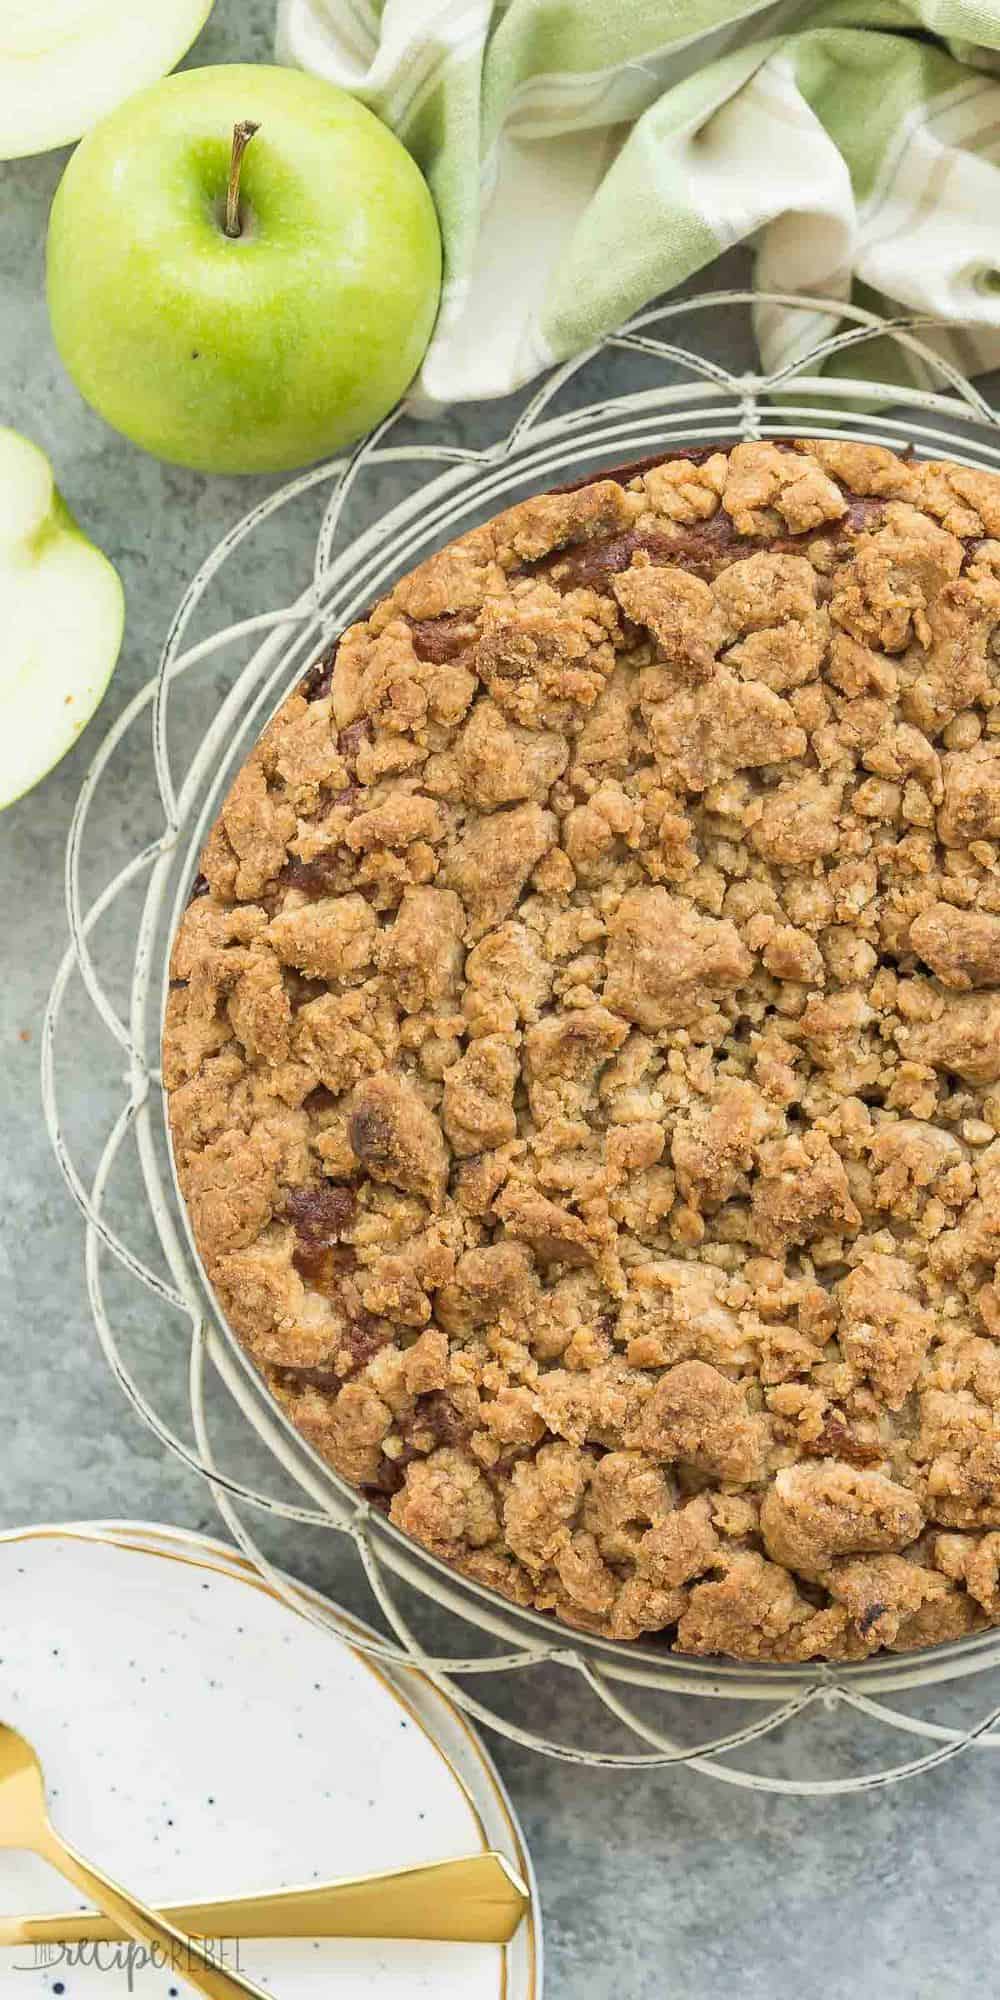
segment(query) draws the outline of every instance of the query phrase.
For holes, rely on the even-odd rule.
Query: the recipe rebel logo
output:
[[[64,1967],[67,1971],[83,1967],[122,1978],[128,1994],[134,1994],[138,1977],[147,1969],[188,1978],[195,1961],[191,1945],[178,1944],[167,1949],[128,1941],[114,1942],[87,1941],[73,1944],[37,1943],[30,1947],[30,1956],[13,1963],[13,1971],[52,1972]],[[196,1950],[210,1965],[241,1973],[240,1940],[198,1940]],[[49,1990],[57,1996],[68,1990],[63,1981],[55,1979]]]

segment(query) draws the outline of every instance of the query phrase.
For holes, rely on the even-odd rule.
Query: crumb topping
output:
[[[1000,477],[849,442],[796,440],[697,452],[524,501],[427,560],[327,651],[267,728],[227,796],[174,945],[163,1063],[178,1170],[202,1257],[230,1320],[303,1435],[406,1532],[479,1583],[615,1640],[658,1634],[678,1651],[771,1660],[844,1659],[942,1642],[1000,1618]]]

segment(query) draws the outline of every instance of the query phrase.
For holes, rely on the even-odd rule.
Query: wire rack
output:
[[[385,1635],[364,1646],[377,1660],[418,1669],[473,1718],[522,1745],[557,1758],[611,1767],[685,1766],[723,1782],[772,1792],[830,1794],[890,1785],[975,1748],[1000,1747],[1000,1702],[969,1720],[968,1688],[958,1716],[944,1717],[943,1700],[970,1676],[1000,1665],[1000,1634],[985,1633],[922,1653],[837,1666],[763,1666],[677,1658],[655,1644],[624,1645],[568,1630],[466,1581],[414,1545],[333,1473],[292,1429],[226,1325],[205,1281],[173,1177],[158,1066],[168,947],[224,790],[268,718],[326,641],[424,555],[524,493],[673,445],[798,433],[858,439],[1000,468],[1000,415],[952,362],[961,334],[912,317],[891,321],[836,301],[732,291],[682,299],[640,314],[607,341],[549,375],[502,437],[482,450],[429,439],[397,412],[349,456],[307,471],[248,512],[201,565],[172,620],[156,674],[116,720],[87,773],[68,834],[65,879],[70,941],[51,992],[42,1035],[44,1116],[62,1173],[85,1218],[87,1291],[100,1344],[120,1387],[163,1446],[207,1481],[230,1534],[275,1586],[353,1645],[357,1630],[333,1602],[322,1613],[274,1568],[246,1521],[264,1515],[338,1536],[353,1549],[382,1616]],[[319,527],[289,544],[309,565],[304,587],[286,607],[215,625],[229,565],[279,532],[279,524],[303,500],[319,502]],[[775,373],[735,372],[709,352],[722,324],[746,323],[749,307],[776,307],[830,333]],[[151,729],[157,830],[92,897],[82,887],[121,819],[116,774]],[[584,1682],[603,1715],[592,1740],[572,1744],[526,1722],[537,1667]],[[85,1092],[85,1130],[70,1141],[56,1083],[78,1025],[81,993],[102,1024],[106,1090]],[[238,1413],[237,1435],[262,1441],[276,1477],[269,1490],[218,1456],[209,1406],[219,1387]],[[170,1394],[148,1395],[130,1359],[138,1325],[152,1306],[173,1325],[159,1352],[174,1359]],[[459,1621],[466,1650],[435,1652],[422,1641],[408,1607],[413,1591]],[[177,753],[172,730],[200,679],[235,652],[236,666],[208,688],[207,720]],[[825,1716],[852,1720],[850,1771],[816,1776]],[[794,1775],[756,1767],[794,1717],[809,1723]],[[483,1675],[524,1677],[514,1719],[482,1698]],[[895,383],[846,374],[852,349],[876,341]],[[127,1152],[139,1177],[123,1222],[112,1215],[111,1184]],[[98,965],[95,931],[111,922],[111,966]],[[124,896],[139,896],[138,924],[112,922]],[[885,1761],[890,1732],[902,1733],[904,1755]],[[675,1711],[680,1698],[685,1726],[665,1723],[658,1701]],[[386,479],[410,489],[385,511]],[[609,1716],[626,1748],[605,1748]],[[730,1727],[719,1729],[720,1702],[732,1704]]]

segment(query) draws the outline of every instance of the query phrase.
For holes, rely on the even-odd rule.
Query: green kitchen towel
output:
[[[781,0],[766,6],[742,0],[279,0],[278,58],[315,70],[360,96],[399,134],[428,177],[440,214],[446,258],[442,313],[416,386],[422,398],[438,403],[503,394],[586,346],[738,241],[753,242],[758,288],[968,321],[968,331],[934,333],[935,347],[966,373],[1000,365],[1000,0]],[[756,329],[767,367],[784,366],[837,326],[837,315],[762,304]]]

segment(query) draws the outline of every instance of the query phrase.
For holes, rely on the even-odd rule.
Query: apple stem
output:
[[[227,236],[238,239],[242,233],[239,196],[242,162],[247,146],[259,128],[259,123],[248,120],[236,122],[233,133],[230,169],[227,193],[224,229]]]

